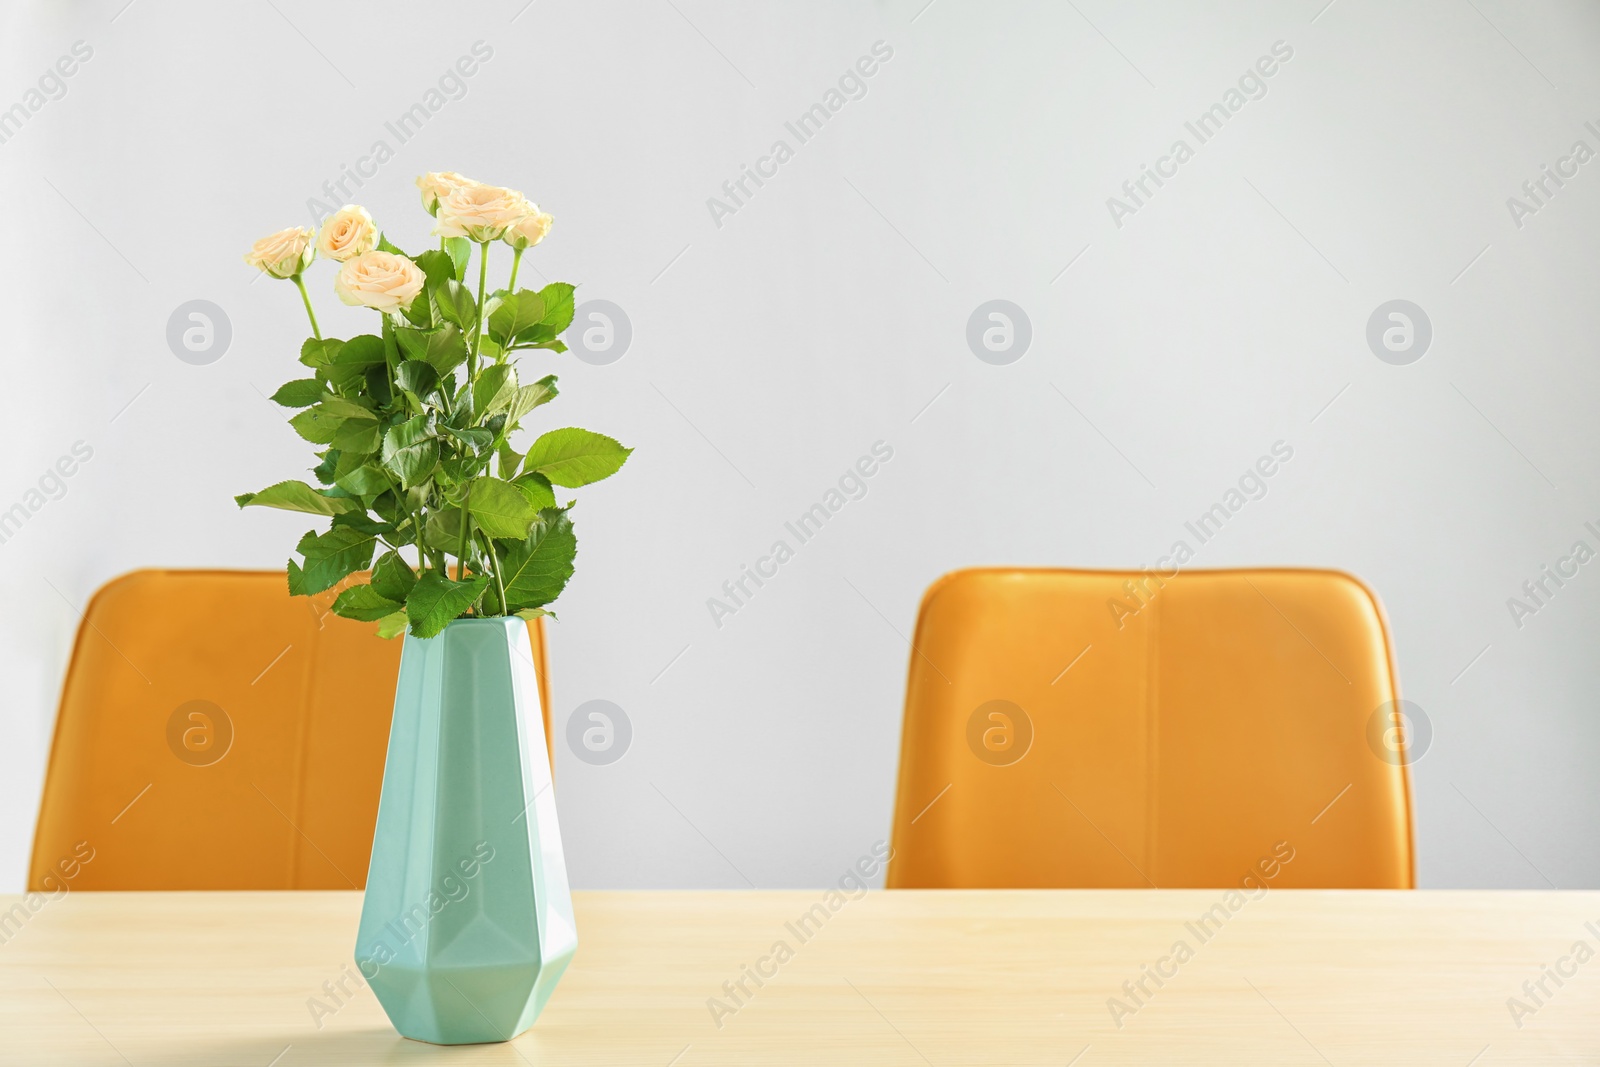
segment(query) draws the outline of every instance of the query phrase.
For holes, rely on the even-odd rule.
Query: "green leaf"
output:
[[[442,632],[446,625],[465,612],[477,598],[489,580],[481,575],[460,582],[451,580],[435,571],[429,571],[418,580],[407,599],[406,611],[411,623],[411,635],[421,638],[433,637]]]
[[[514,425],[525,415],[537,407],[554,399],[558,394],[555,375],[549,375],[535,383],[519,388],[507,407],[508,421]]]
[[[378,335],[358,335],[343,343],[329,363],[322,368],[322,373],[331,381],[341,388],[347,388],[361,381],[369,367],[385,363],[384,341]]]
[[[526,539],[500,552],[501,577],[506,589],[507,609],[511,611],[541,607],[557,598],[572,575],[577,545],[571,522],[564,511],[550,509],[541,513],[539,522]]]
[[[381,408],[390,406],[393,398],[394,390],[388,365],[371,365],[366,368],[363,377],[365,397]]]
[[[551,343],[570,325],[574,310],[574,287],[567,283],[550,283],[537,293],[527,289],[502,294],[499,304],[489,319],[489,334],[504,347],[542,347]]]
[[[363,419],[374,420],[378,417],[372,410],[353,400],[331,396],[318,405],[319,409],[326,414],[344,419]]]
[[[418,359],[407,359],[398,366],[396,374],[399,385],[419,398],[427,396],[437,387],[440,377],[436,368],[424,360]]]
[[[352,338],[344,343],[332,360],[332,365],[343,366],[361,366],[385,363],[385,350],[382,338],[378,335],[364,334]]]
[[[369,506],[389,523],[398,524],[412,517],[402,497],[405,491],[397,487],[392,487],[389,491],[377,497]]]
[[[545,433],[529,449],[523,469],[541,473],[554,484],[566,487],[578,487],[604,479],[620,469],[632,451],[610,437],[579,428],[564,428]]]
[[[508,403],[516,390],[516,382],[514,370],[510,364],[493,364],[480,372],[473,386],[473,411],[481,416],[491,414],[501,403]]]
[[[371,451],[376,448],[376,416],[366,408],[346,398],[331,396],[291,418],[289,422],[304,439],[319,444],[333,444],[342,450]]]
[[[338,595],[332,606],[332,611],[342,617],[363,621],[378,621],[401,610],[404,606],[381,595],[369,584],[351,586]]]
[[[301,412],[290,419],[289,423],[303,439],[316,444],[330,444],[345,420],[342,416],[331,415],[322,403]]]
[[[530,622],[538,618],[547,617],[555,618],[555,613],[543,608],[524,608],[512,613]]]
[[[402,609],[379,620],[377,631],[378,636],[385,639],[392,639],[405,631],[408,624],[408,617],[403,607]]]
[[[354,510],[360,510],[358,502],[345,497],[334,497],[325,495],[302,481],[287,480],[268,487],[257,493],[247,493],[235,497],[236,502],[241,508],[249,506],[262,506],[326,516],[331,516]]]
[[[408,255],[388,240],[386,234],[380,232],[377,249],[383,251],[398,255],[404,256]]]
[[[524,289],[516,292],[501,294],[499,304],[488,317],[489,334],[503,346],[509,346],[518,334],[541,324],[546,310],[544,298],[535,291]]]
[[[482,477],[472,483],[469,508],[475,524],[492,537],[522,540],[528,536],[530,525],[539,517],[537,511],[518,488],[510,483],[489,477]]]
[[[445,248],[454,265],[454,275],[458,281],[464,278],[465,270],[472,254],[472,243],[467,237],[456,237],[444,239]]]
[[[443,250],[433,249],[414,257],[414,261],[426,277],[427,288],[433,288],[456,276],[455,265],[450,256]]]
[[[296,549],[308,560],[319,560],[336,558],[343,555],[359,560],[360,569],[370,565],[372,544],[376,536],[347,527],[336,526],[321,535],[309,530],[297,544]]]
[[[311,470],[322,484],[327,485],[333,484],[336,469],[341,456],[339,450],[331,448],[317,454],[322,458],[322,462]]]
[[[306,560],[303,570],[291,560],[288,565],[290,594],[307,595],[324,591],[351,573],[369,567],[376,541],[375,537],[347,526],[336,526],[320,537],[313,531],[306,534],[296,547]]]
[[[425,331],[403,327],[397,328],[395,332],[401,349],[409,358],[426,361],[441,375],[447,375],[467,359],[468,349],[459,329],[455,326],[447,323],[433,330]]]
[[[427,547],[443,551],[456,552],[460,545],[462,513],[460,507],[444,507],[430,511],[425,524],[424,542]]]
[[[552,282],[539,291],[545,305],[545,312],[541,322],[546,326],[552,328],[555,334],[559,334],[569,327],[575,311],[574,286],[564,282]]]
[[[336,515],[333,519],[333,527],[347,527],[366,535],[393,540],[397,535],[397,529],[393,522],[385,520],[374,520],[365,511],[357,510]],[[374,509],[378,509],[378,503],[374,502]]]
[[[458,429],[442,422],[440,429],[449,436],[465,444],[475,452],[480,451],[492,444],[494,436],[492,432],[486,429],[475,428],[471,429]]]
[[[439,453],[438,443],[429,426],[429,415],[421,415],[391,427],[382,439],[382,459],[385,466],[399,477],[402,487],[408,489],[425,481],[433,471],[438,461]]]
[[[378,424],[376,414],[350,399],[331,397],[291,420],[291,424],[307,416],[313,416],[318,428],[333,426],[330,442],[341,451],[370,452],[377,450]]]
[[[478,456],[474,454],[465,454],[441,459],[438,471],[435,476],[440,485],[458,487],[481,472],[482,466]]]
[[[431,328],[435,325],[435,302],[433,298],[436,290],[431,291],[425,288],[409,305],[402,309],[401,315],[415,327],[426,329]]]
[[[286,407],[303,408],[317,403],[327,397],[327,390],[321,381],[314,379],[298,379],[286,383],[275,392],[270,399],[279,404]]]
[[[343,452],[351,452],[363,455],[377,452],[380,441],[380,426],[376,419],[369,417],[346,419],[336,432],[331,443]]]
[[[330,365],[344,344],[342,340],[331,338],[324,339],[310,338],[302,344],[300,362],[311,367],[324,367]]]
[[[370,581],[373,589],[380,595],[390,600],[404,603],[416,581],[416,576],[411,566],[396,552],[391,551],[383,554],[375,564]]]
[[[355,496],[364,497],[375,496],[388,490],[391,484],[389,476],[380,468],[369,463],[364,453],[341,453],[339,461],[335,468],[334,482],[338,487]]]
[[[441,317],[465,329],[475,328],[477,321],[477,305],[474,296],[464,285],[453,279],[449,279],[438,288],[436,295]]]
[[[424,330],[411,327],[396,326],[394,332],[398,347],[406,358],[425,359],[429,342],[439,330]]]
[[[524,457],[522,453],[519,453],[512,449],[508,442],[502,442],[497,452],[499,477],[509,480],[513,478]]]
[[[502,302],[511,295],[510,290],[504,289],[498,289],[490,292],[485,296],[482,308],[482,316],[486,322],[500,306]],[[490,340],[487,336],[484,340]]]
[[[542,511],[547,508],[557,507],[550,481],[541,474],[530,472],[519,476],[513,482],[536,510]]]

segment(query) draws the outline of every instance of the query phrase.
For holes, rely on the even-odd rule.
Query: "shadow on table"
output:
[[[538,1059],[534,1048],[516,1048],[510,1043],[442,1046],[404,1039],[388,1028],[356,1031],[333,1031],[296,1035],[294,1040],[278,1043],[258,1038],[185,1045],[172,1051],[173,1058],[161,1061],[174,1067],[181,1065],[226,1065],[230,1067],[316,1067],[434,1063],[482,1065],[515,1065],[525,1067]],[[521,1040],[525,1047],[530,1041],[525,1035]]]

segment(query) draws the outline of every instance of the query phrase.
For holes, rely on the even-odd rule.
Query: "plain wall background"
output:
[[[608,367],[554,359],[564,391],[550,418],[614,434],[638,450],[620,477],[578,494],[579,568],[551,630],[557,734],[583,701],[614,700],[632,718],[632,749],[608,767],[583,764],[558,740],[560,814],[578,887],[802,886],[829,882],[888,832],[909,634],[921,590],[943,571],[974,564],[1149,565],[1277,439],[1293,444],[1294,460],[1199,553],[1194,565],[1305,564],[1351,569],[1381,593],[1394,631],[1404,694],[1427,711],[1434,741],[1413,770],[1422,885],[1600,887],[1600,800],[1596,774],[1600,563],[1589,564],[1519,630],[1505,602],[1600,520],[1595,397],[1600,159],[1518,228],[1505,201],[1600,125],[1600,9],[1586,2],[1006,3],[567,3],[324,5],[288,0],[230,5],[115,0],[95,4],[9,4],[0,14],[0,109],[17,101],[79,39],[94,55],[0,150],[6,391],[0,509],[11,506],[80,438],[95,455],[0,551],[0,890],[21,888],[61,676],[82,605],[107,579],[137,566],[281,566],[306,519],[232,504],[232,495],[300,474],[311,456],[265,395],[296,374],[303,323],[292,287],[255,276],[238,258],[258,235],[308,220],[305,201],[382,137],[396,153],[357,196],[406,248],[429,243],[413,176],[445,168],[523,189],[557,220],[529,265],[627,309],[635,335],[626,356]],[[743,610],[716,629],[705,604],[880,439],[895,457]],[[1278,40],[1294,57],[1121,228],[1105,202],[1160,154]],[[1364,340],[1368,315],[1396,297],[1417,302],[1432,320],[1432,348],[1408,367],[1381,363]],[[980,363],[965,341],[969,314],[998,297],[1027,311],[1033,346],[1009,367]],[[225,309],[234,339],[219,363],[191,367],[167,348],[168,315],[197,297]],[[494,57],[405,145],[384,130],[480,39]],[[894,55],[808,144],[784,130],[880,39]],[[705,202],[782,137],[796,156],[719,228]],[[336,305],[326,264],[309,281],[328,331],[346,335],[361,318]]]

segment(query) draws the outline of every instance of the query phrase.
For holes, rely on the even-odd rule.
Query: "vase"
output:
[[[356,947],[356,962],[398,1033],[437,1045],[509,1041],[533,1024],[576,950],[576,931],[552,788],[551,770],[527,625],[521,618],[457,619],[432,639],[405,636],[374,840]]]

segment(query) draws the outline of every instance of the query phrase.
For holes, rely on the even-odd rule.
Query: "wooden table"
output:
[[[369,990],[355,986],[351,958],[360,901],[357,893],[72,893],[0,928],[0,1064],[302,1067],[315,1064],[629,1064],[682,1067],[716,1064],[1076,1064],[1433,1064],[1600,1063],[1600,959],[1570,957],[1576,941],[1600,951],[1600,892],[1354,892],[1274,890],[1233,910],[1221,891],[873,892],[828,910],[823,891],[576,893],[581,942],[576,960],[535,1028],[512,1044],[438,1048],[398,1038]],[[1534,1001],[1545,964],[1572,973]],[[1512,1019],[1512,996],[1532,1010]],[[757,987],[744,968],[767,972]],[[821,903],[805,929],[797,920]]]

